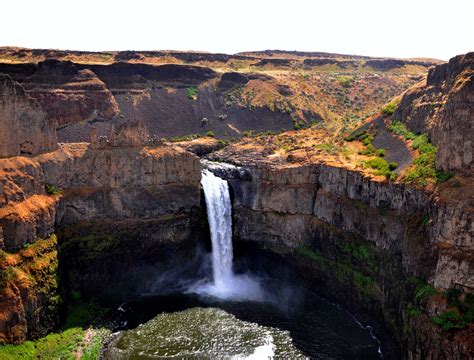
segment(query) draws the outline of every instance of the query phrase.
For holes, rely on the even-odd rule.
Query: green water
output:
[[[112,343],[107,350],[105,358],[109,360],[122,359],[180,359],[184,358],[221,359],[267,359],[271,357],[296,359],[305,357],[293,344],[289,332],[240,320],[223,310],[215,308],[192,308],[187,310],[170,313],[163,313],[135,329],[122,332]]]

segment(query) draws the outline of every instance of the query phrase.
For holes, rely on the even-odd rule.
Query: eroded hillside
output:
[[[195,137],[210,134],[222,139],[238,138],[248,131],[260,132],[265,131],[280,132],[284,130],[299,129],[318,125],[332,133],[349,129],[375,113],[386,102],[423,78],[429,67],[440,61],[425,59],[392,59],[322,53],[308,53],[271,51],[231,55],[187,52],[118,52],[102,53],[2,48],[0,52],[0,73],[6,73],[24,85],[27,92],[41,103],[51,123],[57,122],[59,141],[87,141],[92,127],[96,127],[104,136],[110,129],[113,118],[138,119],[144,121],[150,135],[165,138]]]

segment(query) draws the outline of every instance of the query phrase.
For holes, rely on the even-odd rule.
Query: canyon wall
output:
[[[130,122],[142,121],[149,135],[167,138],[195,134],[204,135],[211,131],[219,138],[240,137],[244,131],[279,131],[293,128],[293,121],[289,114],[272,111],[266,107],[248,108],[227,101],[224,94],[253,80],[264,79],[269,82],[272,77],[255,74],[241,75],[236,79],[235,73],[227,73],[222,76],[209,67],[178,64],[166,64],[156,65],[122,62],[110,64],[81,64],[53,59],[49,59],[35,64],[0,64],[0,73],[6,73],[22,84],[27,94],[38,101],[42,107],[49,123],[57,125],[59,142],[78,142],[89,141],[93,127],[99,135],[107,135],[110,131],[112,120],[118,119]]]
[[[267,246],[291,251],[313,240],[314,234],[312,228],[317,221],[356,235],[372,243],[378,248],[388,251],[400,259],[406,271],[445,289],[458,285],[469,291],[474,291],[472,280],[474,275],[471,259],[473,245],[472,212],[472,199],[466,198],[455,203],[427,191],[385,181],[377,181],[356,171],[320,164],[290,165],[286,166],[258,165],[246,166],[244,162],[241,171],[230,171],[231,175],[222,174],[229,178],[235,195],[235,229],[237,238],[248,241],[260,241]],[[460,261],[458,253],[463,252],[466,258]],[[446,267],[453,269],[448,272],[440,270]],[[450,255],[452,262],[445,263]],[[221,158],[221,160],[236,161],[229,159]]]
[[[45,61],[28,77],[27,90],[6,75],[0,75],[0,120],[1,124],[0,185],[0,342],[20,342],[45,335],[57,325],[61,303],[73,291],[83,292],[83,297],[92,296],[113,301],[139,289],[146,279],[173,262],[185,262],[198,234],[200,199],[200,163],[196,156],[178,147],[158,146],[148,140],[142,122],[112,119],[117,109],[112,95],[90,70],[80,69],[70,62]],[[107,139],[95,137],[93,143],[57,144],[55,122],[80,121],[93,115],[111,121],[112,126]],[[104,287],[104,283],[115,283],[114,287]],[[40,103],[47,109],[45,114]]]
[[[336,299],[353,313],[360,314],[369,311],[372,316],[385,319],[386,326],[403,349],[403,358],[456,358],[460,354],[469,354],[474,338],[448,335],[434,325],[429,317],[443,312],[447,305],[442,300],[415,300],[417,291],[428,283],[439,289],[458,288],[467,293],[474,292],[472,198],[450,201],[437,194],[384,181],[377,181],[355,171],[323,164],[298,164],[276,165],[242,161],[216,153],[210,156],[214,160],[237,163],[239,167],[229,167],[213,170],[230,181],[233,195],[234,240],[238,242],[252,242],[263,248],[280,253],[296,262],[301,269],[302,276],[310,282],[318,282],[327,296]],[[408,315],[415,304],[424,310],[416,317]],[[384,349],[395,354],[400,350]],[[470,326],[463,334],[469,334]]]
[[[0,157],[7,157],[21,155],[35,155],[42,152],[51,151],[57,147],[56,134],[54,125],[48,122],[40,106],[37,101],[27,95],[21,85],[14,81],[7,75],[0,74]]]
[[[416,133],[428,133],[431,140],[439,148],[437,156],[437,166],[445,170],[471,171],[474,163],[473,159],[474,141],[472,141],[474,112],[474,53],[469,53],[453,57],[448,63],[439,65],[430,69],[426,81],[408,90],[403,96],[400,103],[392,118],[406,123],[407,127]]]

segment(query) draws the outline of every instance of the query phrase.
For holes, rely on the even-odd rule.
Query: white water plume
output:
[[[198,284],[190,291],[209,295],[225,299],[263,301],[263,292],[258,282],[248,275],[237,275],[233,273],[232,267],[233,257],[231,204],[228,185],[227,181],[216,176],[210,171],[205,169],[202,173],[202,178],[201,182],[204,191],[206,203],[208,220],[211,234],[212,250],[213,283]]]

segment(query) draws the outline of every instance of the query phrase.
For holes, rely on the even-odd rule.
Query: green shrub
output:
[[[0,271],[0,289],[5,288],[8,283],[16,279],[17,275],[17,274],[16,270],[12,267],[8,267],[5,269]]]
[[[223,148],[229,145],[230,145],[231,141],[232,140],[224,140],[220,139],[219,141],[218,139],[218,146],[219,148]]]
[[[389,169],[392,171],[398,168],[398,163],[394,162],[389,162]]]
[[[46,183],[45,186],[45,190],[48,195],[58,195],[62,194],[62,193],[61,189],[60,189],[54,185]]]
[[[399,121],[395,121],[387,128],[391,131],[398,135],[402,136],[408,140],[413,140],[411,147],[415,150],[418,150],[419,154],[413,161],[412,166],[408,169],[403,178],[403,182],[424,186],[428,185],[429,181],[440,182],[447,180],[454,175],[449,172],[445,172],[436,170],[436,161],[437,147],[430,143],[428,136],[424,134],[417,135],[407,130],[405,125]]]
[[[175,142],[192,141],[193,140],[201,137],[201,135],[197,134],[191,134],[193,135],[176,136],[171,138],[170,140],[171,142]]]
[[[399,104],[399,100],[390,103],[384,106],[381,110],[385,115],[390,116],[394,113]]]
[[[412,304],[409,304],[406,309],[406,311],[409,317],[414,318],[419,317],[422,313],[421,309],[418,308]]]
[[[423,301],[436,294],[437,292],[436,290],[432,285],[424,283],[420,283],[417,287],[416,289],[414,301],[418,304]]]
[[[436,179],[435,158],[435,153],[420,154],[413,162],[413,166],[405,173],[404,180],[405,182],[425,186],[427,185],[430,179]]]
[[[389,168],[389,164],[388,163],[385,159],[377,158],[373,158],[366,161],[365,162],[366,167],[368,167],[374,169],[382,170],[383,169],[387,169]]]
[[[376,170],[374,173],[376,175],[381,175],[385,176],[390,179],[393,180],[395,179],[395,174],[392,173],[391,166],[385,159],[378,157],[365,161],[364,165],[366,168],[370,168]]]
[[[362,150],[361,149],[358,153],[361,155],[373,155],[376,151],[375,147],[371,144],[369,144],[366,149]]]
[[[215,136],[214,132],[210,131],[209,130],[206,134],[206,136],[211,137],[215,137]]]
[[[460,329],[465,328],[466,324],[464,320],[459,313],[454,310],[449,310],[444,312],[437,316],[432,317],[432,321],[439,326],[445,331],[449,331],[453,329]]]
[[[375,153],[376,156],[381,157],[385,157],[386,153],[386,150],[384,149],[377,149]]]
[[[463,299],[461,290],[454,288],[452,288],[447,290],[444,294],[450,307],[450,308],[439,315],[432,317],[432,321],[439,326],[445,331],[449,331],[453,329],[461,329],[467,326],[467,324],[474,322],[474,294],[466,294],[464,300]]]
[[[350,135],[344,138],[345,141],[350,142],[355,140],[359,140],[361,137],[365,135],[367,131],[366,130],[362,130],[358,132]]]
[[[371,144],[374,138],[374,136],[372,135],[367,134],[365,135],[361,138],[363,145],[364,145],[368,146],[367,145]]]
[[[461,304],[459,298],[462,293],[461,290],[454,288],[449,288],[445,293],[445,295],[449,305],[452,306],[458,306]]]
[[[351,88],[352,86],[353,81],[355,80],[354,76],[341,76],[338,78],[340,85],[344,88]]]
[[[335,145],[331,143],[322,143],[324,144],[320,144],[314,145],[314,147],[330,155],[336,155],[338,152],[338,147]]]
[[[388,126],[389,131],[390,131],[398,135],[403,136],[408,132],[405,125],[401,122],[397,120],[397,121],[392,122],[391,125]]]
[[[450,179],[454,175],[452,172],[448,171],[446,172],[442,170],[436,170],[436,178],[438,183],[441,183],[446,181]]]
[[[186,94],[188,98],[192,100],[196,100],[197,98],[198,89],[195,87],[190,87],[186,89]]]
[[[465,298],[464,303],[461,303],[460,307],[464,314],[463,316],[466,323],[470,323],[474,322],[474,293],[469,293],[471,294],[467,294]]]

